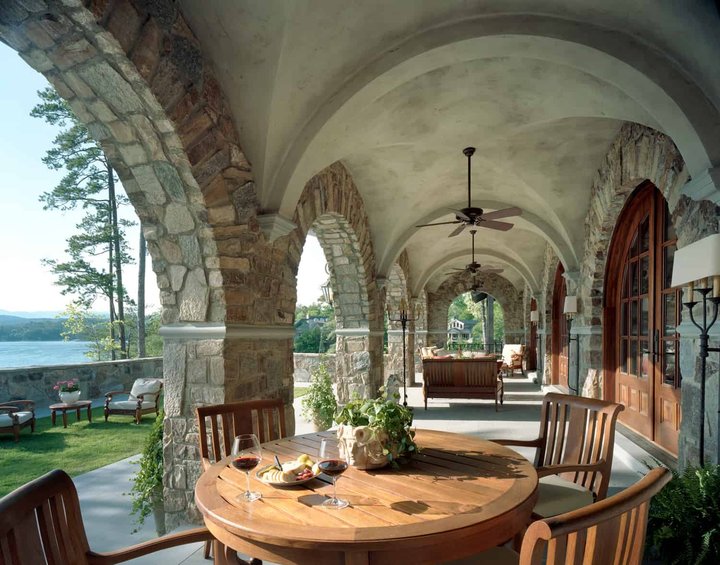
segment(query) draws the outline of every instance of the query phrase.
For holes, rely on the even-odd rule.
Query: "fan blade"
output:
[[[457,220],[455,221],[443,222],[427,224],[419,225],[414,226],[417,228],[425,227],[442,225],[455,224],[461,223],[461,222]]]
[[[514,216],[518,216],[522,215],[522,210],[516,206],[508,208],[486,213],[482,215],[482,220],[492,220],[504,218]]]
[[[503,272],[503,268],[482,268],[478,271],[484,273],[498,273]]]
[[[450,233],[448,237],[454,237],[460,234],[467,226],[467,224],[463,223],[462,223],[451,233]]]
[[[448,210],[450,210],[459,218],[464,221],[471,222],[471,218],[465,214],[462,210],[450,209]]]
[[[505,222],[493,221],[487,221],[482,218],[476,226],[481,227],[503,231],[507,231],[511,229],[515,224]]]

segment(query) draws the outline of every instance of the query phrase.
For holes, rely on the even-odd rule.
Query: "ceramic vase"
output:
[[[78,401],[81,395],[81,390],[69,392],[65,392],[59,391],[59,396],[62,403],[68,404],[72,404]]]
[[[376,469],[386,466],[389,462],[386,454],[383,453],[384,445],[387,441],[387,436],[383,431],[376,433],[367,426],[360,426],[356,427],[344,425],[340,425],[337,431],[338,443],[341,457],[346,458],[349,464],[359,469]]]

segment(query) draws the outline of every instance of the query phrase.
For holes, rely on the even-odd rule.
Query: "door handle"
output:
[[[656,329],[654,333],[653,353],[653,357],[657,360],[661,357],[660,344],[660,333],[658,329]]]

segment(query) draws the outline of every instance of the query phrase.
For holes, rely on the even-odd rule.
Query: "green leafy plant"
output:
[[[337,409],[337,403],[332,386],[332,380],[328,371],[326,359],[321,356],[319,365],[311,372],[311,383],[306,394],[303,397],[301,403],[304,417],[312,421],[320,428],[327,429],[332,426],[334,414]]]
[[[353,426],[368,426],[375,432],[382,430],[387,434],[388,440],[384,451],[393,465],[417,451],[417,446],[414,441],[415,431],[411,428],[413,420],[413,414],[412,409],[404,406],[397,402],[400,394],[395,394],[393,398],[389,398],[385,390],[381,388],[381,395],[374,399],[365,399],[355,398],[349,402],[338,411],[334,419],[338,424]]]
[[[134,534],[144,523],[146,518],[162,503],[163,455],[163,426],[164,412],[160,410],[147,439],[139,463],[139,469],[133,479],[133,485],[129,493],[133,499],[132,504],[131,515],[136,515]],[[165,526],[156,524],[157,530],[163,530]],[[161,535],[166,532],[158,531]]]
[[[714,564],[720,562],[720,465],[707,465],[701,468],[689,467],[681,474],[673,471],[673,479],[652,500],[649,513],[647,543],[649,555],[663,563],[690,565]]]

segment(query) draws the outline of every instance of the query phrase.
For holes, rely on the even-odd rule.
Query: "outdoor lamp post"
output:
[[[573,319],[577,313],[577,296],[566,296],[563,311],[567,319],[568,337],[568,386],[571,392],[578,396],[579,392],[578,389],[579,387],[579,335],[572,339],[571,334],[571,328]],[[575,389],[570,385],[569,364],[570,344],[573,340],[577,343],[576,350],[577,354],[576,359]]]
[[[408,321],[414,321],[414,318],[409,317],[409,313],[411,317],[413,312],[409,312],[405,299],[406,298],[402,298],[400,304],[399,318],[394,320],[391,316],[390,306],[388,303],[388,317],[389,321],[401,324],[402,330],[403,369],[403,406],[407,407],[407,400],[406,377],[407,368],[406,355],[406,330]]]
[[[710,352],[720,352],[720,348],[709,348],[709,332],[718,318],[718,306],[720,302],[720,234],[714,234],[677,250],[674,255],[674,260],[671,287],[687,286],[683,293],[687,301],[682,303],[688,309],[691,322],[700,330],[700,408],[699,465],[704,465],[704,446],[706,375],[706,361]],[[698,303],[702,305],[702,323],[696,322],[693,310]],[[716,462],[720,463],[720,428],[716,428],[717,444]],[[720,427],[720,377],[718,385],[719,390],[717,423]],[[700,300],[695,300],[695,292],[700,293]],[[694,285],[699,280],[698,287]]]

